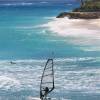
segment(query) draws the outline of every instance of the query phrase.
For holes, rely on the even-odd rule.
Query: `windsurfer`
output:
[[[45,68],[44,68],[41,80],[40,89],[40,99],[43,100],[50,100],[52,99],[47,97],[50,92],[53,91],[54,87],[54,77],[53,64],[53,59],[48,59],[46,63]]]
[[[41,100],[48,100],[46,98],[49,91],[49,88],[47,87],[45,87],[44,91],[44,95],[41,96]]]
[[[49,90],[49,88],[47,87],[44,89],[45,93],[44,95],[46,96],[48,94]]]

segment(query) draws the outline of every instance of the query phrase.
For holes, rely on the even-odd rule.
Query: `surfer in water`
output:
[[[16,64],[16,63],[11,61],[10,64]]]

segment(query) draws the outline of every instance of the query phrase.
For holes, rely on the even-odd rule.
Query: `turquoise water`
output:
[[[89,47],[89,46],[78,44],[79,45],[66,41],[67,40],[74,39],[70,37],[62,37],[51,31],[46,28],[40,27],[39,26],[47,23],[52,21],[55,16],[59,14],[59,12],[64,11],[70,11],[75,7],[79,5],[75,4],[72,4],[68,5],[58,4],[57,2],[56,6],[54,5],[56,4],[52,5],[49,4],[45,6],[44,5],[18,6],[12,5],[14,6],[0,6],[0,60],[0,100],[30,100],[29,97],[39,97],[39,87],[41,74],[47,58],[54,57],[55,75],[55,83],[56,87],[54,92],[51,95],[52,98],[56,98],[57,100],[61,99],[62,100],[94,100],[99,100],[100,96],[100,51],[98,50],[92,51],[94,50],[86,51],[85,51],[80,48]],[[16,64],[12,65],[11,66],[10,61],[14,61]],[[51,55],[53,51],[54,55]]]
[[[52,51],[55,52],[55,56],[59,57],[64,56],[76,55],[78,54],[74,54],[73,50],[80,52],[82,51],[76,49],[73,45],[68,44],[64,44],[66,43],[59,41],[61,40],[60,37],[50,35],[52,34],[52,33],[48,31],[45,31],[45,29],[37,28],[35,28],[35,26],[43,24],[51,20],[50,17],[54,17],[62,11],[68,11],[70,10],[74,7],[69,5],[67,8],[69,9],[66,9],[66,6],[59,6],[58,4],[56,8],[53,4],[53,6],[35,6],[26,7],[28,6],[22,7],[4,7],[6,8],[1,7],[0,10],[0,59],[16,59],[41,58],[49,57]],[[54,42],[50,40],[57,40],[57,42]],[[68,54],[71,49],[72,53]],[[66,51],[67,49],[68,53]]]

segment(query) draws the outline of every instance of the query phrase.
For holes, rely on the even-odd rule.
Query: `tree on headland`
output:
[[[99,11],[100,13],[100,0],[78,0],[76,1],[80,2],[80,7],[73,10],[75,11],[78,12],[76,11],[87,12],[92,12]]]
[[[80,0],[81,4],[82,7],[84,5],[84,1],[82,0]]]
[[[86,3],[90,2],[88,3],[93,2],[91,3],[96,2],[100,2],[100,0],[77,0],[80,1],[81,5],[82,6],[84,6]]]
[[[85,5],[84,4],[84,1],[86,0],[75,0],[79,2],[80,2],[81,6]]]

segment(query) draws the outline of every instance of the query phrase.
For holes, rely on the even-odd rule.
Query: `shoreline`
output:
[[[62,12],[55,18],[62,18],[67,17],[71,19],[96,19],[100,18],[100,12]]]
[[[64,18],[56,18],[51,21],[50,21],[47,23],[40,26],[42,28],[48,28],[46,29],[53,33],[55,34],[53,35],[57,34],[55,35],[66,38],[64,41],[70,43],[74,45],[76,45],[80,46],[80,45],[84,48],[81,48],[81,50],[86,51],[100,51],[99,42],[100,44],[100,38],[99,40],[100,34],[100,19],[93,19],[89,20],[83,19],[70,19],[66,17]]]

